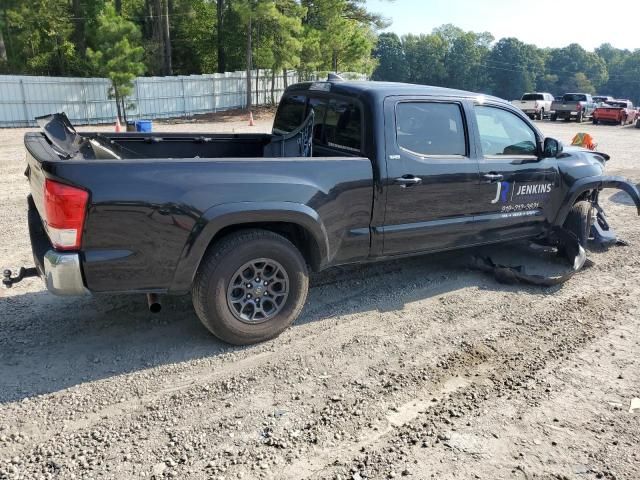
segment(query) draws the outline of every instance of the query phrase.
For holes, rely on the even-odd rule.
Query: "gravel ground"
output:
[[[402,477],[420,479],[640,479],[640,412],[629,409],[632,399],[640,396],[639,341],[640,222],[624,195],[609,192],[604,203],[613,224],[632,245],[588,254],[594,264],[560,288],[543,289],[502,285],[465,267],[467,251],[356,267],[338,268],[313,276],[308,304],[297,324],[275,340],[247,348],[230,347],[217,341],[197,322],[189,297],[168,299],[160,316],[148,314],[144,297],[55,298],[46,292],[38,279],[30,279],[0,294],[0,479],[80,478],[279,479],[382,479]],[[29,263],[30,251],[26,226],[23,130],[0,130],[0,265],[13,267]],[[549,134],[567,142],[578,131],[592,132],[602,149],[613,156],[609,169],[640,182],[640,167],[635,163],[640,129],[544,122],[539,125]],[[246,121],[229,118],[217,123],[157,124],[156,130],[247,131]],[[530,252],[523,244],[487,249],[494,256],[518,263]],[[264,116],[252,130],[269,130],[271,118]]]

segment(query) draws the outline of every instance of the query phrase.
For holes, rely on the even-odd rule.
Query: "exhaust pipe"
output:
[[[153,313],[158,313],[160,312],[162,308],[162,304],[161,303],[158,295],[154,293],[148,293],[147,296],[148,307],[150,312]]]

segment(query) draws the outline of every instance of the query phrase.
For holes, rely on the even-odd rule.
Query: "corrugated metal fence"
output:
[[[34,117],[64,111],[75,125],[113,122],[116,115],[115,100],[107,98],[110,85],[108,78],[82,78],[0,75],[0,127],[23,127],[35,125]],[[219,74],[161,77],[140,77],[135,80],[133,95],[128,99],[132,106],[127,112],[128,120],[179,117],[244,107],[246,103],[246,73],[242,71]],[[271,102],[271,72],[260,70],[256,80],[256,71],[252,76],[252,99],[254,105],[264,105]],[[276,76],[274,94],[277,102],[285,88],[285,80],[282,74]],[[286,84],[291,85],[299,80],[297,72],[288,72]],[[350,79],[366,79],[363,74],[343,74]],[[306,79],[315,80],[325,75],[315,74]]]

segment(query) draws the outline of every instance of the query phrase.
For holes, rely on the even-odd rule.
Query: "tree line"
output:
[[[376,80],[397,81],[448,87],[487,93],[511,100],[519,98],[526,92],[548,92],[558,95],[568,92],[598,93],[640,102],[640,50],[633,51],[618,49],[609,44],[603,44],[591,53],[576,43],[563,48],[539,48],[514,38],[503,38],[496,42],[493,36],[487,32],[482,33],[468,32],[452,25],[444,25],[433,30],[431,34],[397,36],[393,33],[380,33],[373,55],[378,64],[371,78]]]
[[[363,0],[28,0],[1,0],[0,5],[0,73],[64,76],[104,76],[110,78],[113,84],[111,95],[116,99],[119,113],[126,117],[126,97],[130,94],[132,79],[139,75],[175,75],[263,69],[271,71],[272,80],[276,74],[293,68],[303,74],[315,71],[356,71],[370,74],[375,66],[371,53],[376,41],[376,30],[387,25],[381,17],[368,11]],[[250,107],[251,98],[248,92],[247,101]]]
[[[102,76],[112,79],[112,92],[122,116],[126,116],[132,81],[138,75],[198,74],[239,70],[268,70],[272,78],[278,73],[293,69],[304,75],[314,71],[356,71],[372,75],[375,80],[402,81],[485,92],[511,100],[529,91],[547,91],[556,94],[572,91],[606,94],[640,101],[640,51],[621,50],[605,43],[591,53],[575,43],[563,48],[539,48],[512,38],[496,39],[489,33],[468,32],[450,24],[439,27],[429,34],[397,36],[393,33],[377,33],[389,24],[381,17],[367,10],[365,0],[28,0],[1,0],[0,5],[0,73],[64,76]]]

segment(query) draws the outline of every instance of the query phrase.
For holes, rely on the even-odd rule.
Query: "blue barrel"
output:
[[[150,120],[140,120],[136,121],[136,128],[137,132],[148,133],[152,132],[152,121]]]

